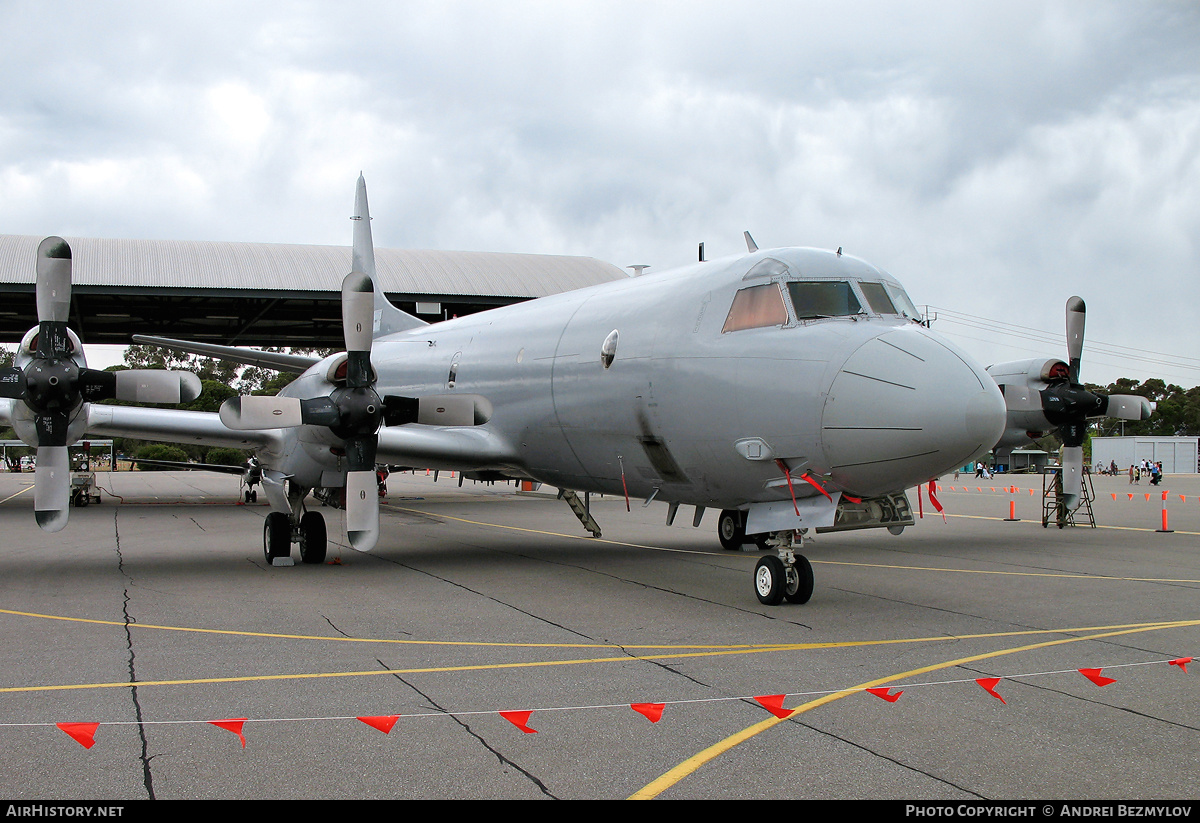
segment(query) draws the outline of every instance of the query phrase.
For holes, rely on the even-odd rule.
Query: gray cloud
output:
[[[1200,13],[1192,3],[1008,3],[538,3],[0,4],[0,24],[8,34],[0,93],[0,230],[12,233],[347,243],[352,183],[360,168],[367,174],[380,245],[567,253],[662,267],[690,261],[701,239],[713,254],[738,253],[745,228],[763,245],[842,246],[901,277],[916,301],[1057,331],[1066,297],[1077,292],[1089,299],[1089,338],[1187,355],[1200,351],[1189,306],[1195,303],[1200,192]],[[1024,341],[1021,348],[946,324],[983,361],[1057,353]],[[1152,369],[1085,360],[1085,379],[1152,375]],[[1200,384],[1200,370],[1161,374],[1185,385]]]

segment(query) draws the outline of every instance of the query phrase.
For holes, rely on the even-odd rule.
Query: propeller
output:
[[[35,476],[35,516],[39,527],[52,533],[60,530],[67,524],[70,493],[70,470],[67,446],[82,434],[86,416],[72,429],[84,402],[114,399],[130,401],[176,403],[197,398],[202,387],[198,378],[191,373],[147,370],[108,372],[88,368],[79,341],[67,326],[71,302],[72,256],[70,247],[61,237],[46,237],[38,247],[36,263],[36,296],[38,327],[26,335],[13,367],[0,369],[0,396],[22,402],[25,408],[14,409],[13,424],[22,440],[38,449]]]
[[[379,509],[375,470],[377,432],[384,419],[385,404],[375,390],[375,374],[370,362],[374,303],[374,284],[368,275],[355,271],[346,276],[342,284],[343,331],[346,348],[344,383],[327,395],[309,399],[281,396],[243,396],[226,400],[219,411],[222,422],[231,429],[247,430],[315,425],[327,427],[344,442],[347,462],[346,491],[347,531],[351,546],[360,551],[370,551],[377,541]]]
[[[1064,369],[1060,361],[1048,376],[1049,384],[1041,393],[1042,409],[1047,421],[1058,427],[1063,443],[1063,490],[1066,507],[1072,509],[1078,506],[1083,486],[1083,445],[1089,418],[1105,416],[1131,420],[1149,419],[1152,409],[1146,398],[1130,395],[1104,395],[1087,391],[1079,381],[1079,376],[1084,339],[1086,308],[1084,301],[1079,296],[1072,296],[1066,303],[1066,327],[1068,363]]]

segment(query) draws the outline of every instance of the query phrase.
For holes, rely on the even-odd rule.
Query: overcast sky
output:
[[[694,260],[699,240],[713,257],[745,251],[741,231],[749,229],[760,246],[842,247],[900,278],[917,304],[939,307],[934,326],[986,362],[1063,354],[1063,306],[1072,293],[1089,302],[1084,380],[1159,376],[1188,387],[1200,384],[1200,2],[579,2],[65,3],[0,1],[0,234],[349,244],[354,178],[367,175],[377,246],[570,254],[662,269]],[[1018,336],[989,330],[995,320],[1042,331]],[[1112,345],[1150,353],[1153,363],[1119,357]]]

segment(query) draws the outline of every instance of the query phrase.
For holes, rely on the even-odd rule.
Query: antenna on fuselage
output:
[[[748,252],[752,253],[758,251],[759,248],[749,232],[750,231],[744,231],[744,237],[748,248]]]
[[[632,270],[631,277],[637,277],[642,275],[645,269],[649,268],[650,264],[636,264],[627,266],[625,267]]]
[[[704,242],[699,242],[698,256],[699,262],[706,262],[705,253],[705,246]]]

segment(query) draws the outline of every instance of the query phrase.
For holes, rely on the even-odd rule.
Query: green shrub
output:
[[[247,459],[247,455],[244,451],[236,449],[223,447],[215,447],[209,449],[205,457],[205,462],[211,464],[240,466],[244,465]]]
[[[136,457],[140,459],[186,462],[189,457],[183,449],[176,446],[161,444],[149,444],[138,450]],[[146,471],[167,470],[161,467],[138,463],[136,469]]]

